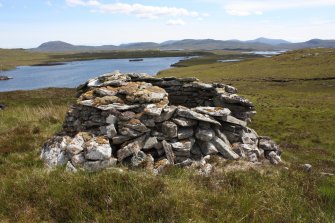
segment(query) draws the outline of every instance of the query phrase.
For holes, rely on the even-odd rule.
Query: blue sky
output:
[[[226,40],[231,39],[249,40],[260,37],[281,38],[297,42],[314,38],[335,39],[335,0],[215,0],[77,0],[0,0],[0,47],[4,48],[25,47],[23,48],[35,47],[44,42],[52,40],[62,40],[73,44],[92,45],[115,44],[144,41],[161,42],[167,40],[175,40],[188,38],[201,39],[209,38]]]

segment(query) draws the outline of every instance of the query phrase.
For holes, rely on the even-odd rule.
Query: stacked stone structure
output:
[[[200,82],[197,78],[162,78],[136,73],[122,74],[118,72],[113,72],[90,80],[78,87],[78,100],[67,113],[63,127],[63,131],[46,142],[42,149],[41,156],[47,166],[52,167],[60,165],[66,165],[67,170],[74,171],[81,169],[92,171],[103,169],[121,164],[136,168],[147,168],[158,174],[166,165],[190,166],[197,167],[206,172],[210,172],[212,166],[208,161],[209,156],[215,156],[224,159],[234,160],[243,159],[253,163],[269,162],[277,165],[280,161],[281,149],[268,137],[258,136],[256,132],[247,126],[255,112],[253,104],[242,96],[237,95],[237,91],[234,87],[219,83],[208,84]]]

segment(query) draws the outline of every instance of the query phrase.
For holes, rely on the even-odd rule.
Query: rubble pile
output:
[[[66,165],[67,170],[75,172],[79,169],[94,171],[111,167],[121,164],[134,168],[144,168],[159,174],[167,165],[187,166],[199,168],[205,172],[210,172],[212,168],[208,158],[214,156],[222,159],[233,160],[243,159],[253,163],[269,162],[277,165],[280,161],[281,149],[268,137],[258,136],[256,132],[247,126],[251,119],[256,113],[252,103],[243,97],[237,95],[237,91],[234,87],[220,83],[206,84],[195,78],[160,78],[138,73],[123,74],[115,72],[89,80],[78,88],[78,101],[68,112],[61,132],[46,142],[42,149],[41,157],[48,167],[54,167],[60,165]]]

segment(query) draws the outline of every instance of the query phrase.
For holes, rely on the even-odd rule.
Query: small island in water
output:
[[[0,81],[5,80],[9,80],[14,78],[6,76],[1,76],[0,74]]]
[[[139,58],[135,59],[130,59],[129,62],[136,62],[143,61],[143,59]]]

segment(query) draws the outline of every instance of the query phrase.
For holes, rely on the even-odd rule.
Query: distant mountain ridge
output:
[[[271,45],[288,44],[292,43],[290,42],[285,40],[279,39],[270,39],[262,37],[260,38],[258,38],[254,40],[245,41],[249,43],[261,43]]]
[[[113,45],[93,46],[74,45],[61,41],[52,41],[41,44],[41,46],[28,50],[40,52],[79,52],[100,51],[123,50],[218,50],[222,49],[229,50],[283,50],[307,48],[324,47],[335,48],[335,40],[329,40],[313,39],[305,42],[295,43],[280,39],[270,39],[262,37],[257,39],[245,41],[235,40],[225,40],[203,39],[195,39],[173,40],[166,41],[161,43],[149,42],[142,42],[123,44],[117,46]]]

